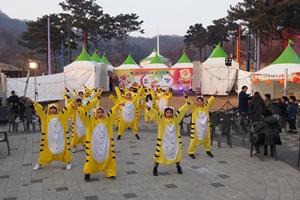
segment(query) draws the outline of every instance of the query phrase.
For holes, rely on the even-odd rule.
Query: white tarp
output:
[[[116,68],[115,69],[115,70],[128,69],[141,69],[141,67],[139,65],[135,64],[123,64],[121,65]]]
[[[100,65],[93,61],[75,61],[69,65],[64,68],[65,76],[65,83],[68,88],[74,90],[78,90],[76,91],[82,90],[84,85],[89,88],[91,89],[95,87],[100,88],[101,86],[100,77],[101,79],[101,69]],[[107,66],[105,70],[107,71]]]
[[[36,81],[37,97],[37,101],[46,101],[59,100],[63,99],[62,93],[64,90],[64,73],[58,73],[58,74],[43,76],[36,76]],[[14,90],[18,96],[23,96],[26,83],[26,77],[22,78],[7,78],[7,94],[6,92],[7,97],[9,97],[12,90]],[[34,77],[29,77],[28,88],[27,86],[26,96],[34,100],[35,100],[35,84]]]
[[[193,63],[178,63],[169,68],[179,68],[183,69],[188,68],[193,68]]]
[[[232,61],[232,66],[229,66],[229,67],[225,65],[225,58],[209,58],[203,63],[202,64],[202,85],[201,90],[202,94],[206,94],[211,95],[217,90],[218,90],[218,95],[227,95],[227,91],[229,90],[229,93],[232,89],[234,84],[235,84],[237,72],[239,67],[239,64],[233,60]]]
[[[239,69],[237,74],[236,87],[236,91],[238,94],[241,90],[242,86],[244,86],[244,85],[248,87],[248,89],[247,93],[251,93],[253,96],[254,91],[253,90],[252,84],[253,86],[252,76],[252,72],[250,72],[242,70]]]

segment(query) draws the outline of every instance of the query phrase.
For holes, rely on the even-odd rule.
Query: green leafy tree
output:
[[[300,7],[300,1],[296,0],[245,0],[241,2],[234,6],[230,6],[230,8],[228,11],[228,17],[231,21],[238,22],[247,27],[252,34],[256,34],[260,33],[260,36],[268,37],[268,40],[271,41],[274,39],[279,40],[283,47],[284,35],[284,31],[289,31],[291,36],[299,31]]]
[[[64,56],[61,51],[61,41],[67,41],[67,34],[61,34],[62,29],[58,29],[57,26],[61,19],[57,14],[52,14],[48,16],[44,15],[43,17],[39,18],[35,21],[30,21],[26,22],[27,27],[27,31],[22,32],[18,40],[18,44],[27,48],[32,51],[32,54],[36,56],[39,54],[47,54],[48,50],[47,48],[48,44],[48,17],[50,18],[50,22],[51,26],[50,35],[51,59],[54,64],[54,73],[58,72],[57,63],[57,57]],[[72,42],[71,47],[73,49],[77,49],[77,44]],[[65,47],[68,44],[63,43]]]
[[[202,49],[209,43],[208,40],[209,35],[207,31],[202,25],[201,23],[199,24],[197,23],[193,26],[192,24],[189,28],[189,29],[184,37],[184,42],[187,46],[188,48],[192,45],[196,48],[197,48],[200,54],[200,61],[202,58]]]
[[[88,40],[86,44],[86,50],[89,51],[89,41],[94,45],[97,50],[98,48],[98,43],[102,40],[108,40],[115,36],[113,29],[113,19],[107,14],[103,15],[102,7],[97,4],[92,0],[67,0],[58,4],[64,9],[62,10],[70,12],[70,18],[68,19],[72,21],[72,29],[76,30],[81,37],[83,42],[85,36]]]
[[[127,40],[128,37],[131,32],[135,32],[137,31],[143,34],[145,30],[141,29],[141,25],[143,24],[143,21],[138,21],[139,16],[135,15],[137,14],[130,13],[132,14],[121,14],[117,15],[114,19],[114,23],[116,36],[115,36],[117,40],[121,41],[122,48],[121,49],[120,58],[120,62],[122,61],[125,47]]]

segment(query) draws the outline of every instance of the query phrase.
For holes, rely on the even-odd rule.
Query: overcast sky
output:
[[[188,0],[184,1],[164,0],[152,0],[148,1],[142,0],[109,0],[103,1],[97,0],[96,3],[103,8],[104,12],[110,14],[112,17],[122,13],[127,14],[135,13],[139,16],[139,20],[144,20],[142,27],[145,31],[145,34],[136,33],[132,33],[131,36],[136,36],[151,37],[156,36],[159,29],[159,34],[164,35],[176,35],[183,36],[189,28],[189,26],[198,23],[202,23],[204,27],[212,25],[212,21],[226,16],[230,5],[235,5],[243,0]],[[64,0],[0,0],[0,8],[2,12],[13,18],[31,20],[36,20],[37,18],[47,14],[58,13],[64,12],[58,4]]]

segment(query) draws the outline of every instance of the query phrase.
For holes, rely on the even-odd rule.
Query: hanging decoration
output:
[[[299,81],[300,80],[296,77],[294,77],[292,81],[294,83],[298,83]]]
[[[284,83],[284,79],[280,79],[279,83],[283,85]]]
[[[266,84],[269,85],[270,85],[272,81],[269,79],[267,81],[266,79]]]
[[[252,81],[255,83],[258,83],[259,81],[260,80],[256,78]]]

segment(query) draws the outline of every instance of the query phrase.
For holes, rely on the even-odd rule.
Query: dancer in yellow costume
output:
[[[164,112],[164,108],[167,106],[169,106],[169,100],[172,96],[172,93],[168,90],[162,90],[161,94],[160,92],[160,95],[157,96],[158,102],[158,108],[160,113],[163,114]]]
[[[200,145],[203,144],[206,152],[206,156],[213,157],[213,154],[211,153],[210,138],[210,121],[209,112],[212,105],[215,100],[215,97],[218,93],[218,91],[214,91],[216,92],[205,102],[202,96],[198,96],[197,99],[197,104],[195,104],[188,96],[185,100],[189,103],[189,107],[192,113],[191,130],[190,136],[191,140],[190,141],[190,145],[188,151],[189,156],[193,159],[195,159],[196,148]]]
[[[72,161],[70,150],[70,145],[68,129],[68,119],[73,112],[72,106],[74,106],[73,103],[70,103],[59,112],[58,111],[58,104],[48,104],[48,111],[44,109],[44,107],[38,103],[33,101],[28,97],[28,101],[33,104],[34,107],[41,120],[42,124],[42,133],[40,149],[40,154],[38,162],[35,166],[33,170],[37,170],[43,165],[48,165],[51,161],[56,160],[65,162],[67,164],[66,169],[69,170],[71,169],[71,159]]]
[[[144,88],[140,87],[137,93],[138,94],[133,97],[132,98],[132,94],[129,92],[126,93],[124,99],[122,96],[120,91],[118,87],[114,87],[121,106],[121,110],[119,119],[118,130],[118,138],[116,139],[120,140],[124,132],[127,128],[131,127],[133,132],[138,140],[140,138],[138,134],[138,110],[139,108],[135,105],[138,100],[140,93],[144,90],[142,89]]]
[[[80,142],[83,146],[85,150],[86,139],[85,137],[86,131],[86,127],[81,120],[77,112],[74,112],[72,115],[72,139],[71,141],[72,153],[74,153],[77,151],[76,147]],[[81,108],[82,109],[86,112],[89,113],[91,109],[93,109],[95,106],[100,101],[100,97],[98,94],[98,96],[94,98],[89,102],[88,102],[84,105],[82,105],[82,100],[81,98],[77,98],[75,102],[77,107]]]
[[[144,118],[147,123],[151,120],[149,116],[149,112],[147,108],[148,107],[156,108],[155,107],[154,94],[152,90],[149,87],[146,94],[145,93],[145,97],[144,108],[145,106],[144,114]]]
[[[159,114],[158,111],[153,108],[148,107],[149,113],[151,118],[157,123],[158,127],[158,134],[157,138],[156,151],[154,155],[154,160],[155,162],[153,172],[154,177],[158,175],[157,169],[159,164],[166,164],[168,165],[176,163],[177,170],[178,174],[182,174],[182,170],[180,166],[180,162],[182,159],[182,141],[180,133],[179,123],[185,115],[189,108],[189,103],[185,103],[173,116],[174,111],[172,107],[165,107],[163,115]]]
[[[98,107],[94,109],[95,116],[93,117],[91,116],[81,108],[78,109],[78,114],[83,122],[87,128],[86,135],[86,161],[83,170],[85,175],[84,180],[89,182],[90,177],[93,173],[98,172],[105,171],[106,178],[115,179],[116,175],[116,163],[114,146],[113,129],[113,125],[115,117],[119,106],[115,105],[105,116],[103,107]]]

